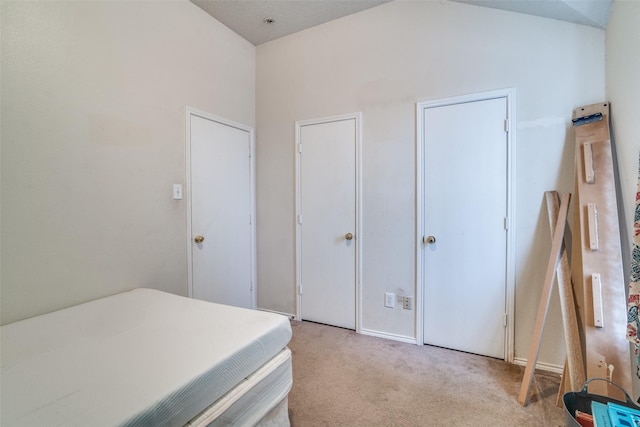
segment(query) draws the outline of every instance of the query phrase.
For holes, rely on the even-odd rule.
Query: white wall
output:
[[[414,102],[512,86],[517,87],[517,246],[516,357],[526,356],[550,244],[542,191],[550,189],[572,191],[573,136],[569,122],[572,107],[604,100],[604,31],[562,22],[448,2],[395,2],[338,20],[255,48],[189,2],[1,2],[2,187],[1,272],[2,324],[135,287],[146,286],[186,295],[185,205],[171,199],[171,184],[184,181],[184,105],[188,105],[257,128],[258,222],[258,286],[260,307],[294,313],[294,120],[358,111],[364,112],[363,170],[364,186],[363,328],[410,337],[414,334],[413,312],[383,309],[383,291],[401,289],[414,294],[415,160]],[[540,360],[560,366],[563,352],[559,310],[554,299]],[[614,114],[614,131],[638,133],[631,120],[622,120],[612,86],[631,100],[638,95],[608,78],[608,88]],[[608,35],[607,55],[613,54],[610,42],[616,29],[624,39],[635,30],[628,12],[620,12],[616,2]],[[626,171],[636,172],[637,137],[632,148],[622,149]],[[617,73],[627,72],[622,52]],[[625,195],[635,184],[635,177],[627,179]],[[632,211],[632,196],[626,196],[626,211]]]
[[[636,188],[638,177],[638,158],[640,147],[640,122],[637,116],[637,105],[640,98],[640,36],[640,0],[615,0],[606,32],[606,95],[611,104],[612,130],[616,147],[621,188],[621,196],[624,207],[624,224],[627,230],[631,230],[634,219]],[[640,382],[634,373],[634,396],[640,395]],[[631,246],[631,231],[622,239]],[[624,278],[628,278],[627,271]]]
[[[640,39],[640,0],[618,0],[614,2],[606,34],[606,91],[607,97],[611,103],[611,110],[613,130],[617,150],[625,214],[629,227],[632,223],[634,216],[636,185],[638,177],[638,155],[640,147],[640,122],[637,117],[637,105],[640,99]],[[625,236],[631,245],[631,235]]]
[[[136,287],[150,287],[186,296],[186,211],[184,202],[171,199],[172,183],[185,183],[185,140],[184,107],[188,105],[250,126],[255,126],[255,48],[188,1],[158,2],[46,2],[1,2],[2,187],[2,264],[1,268],[2,322],[6,323]]]
[[[516,358],[526,358],[551,245],[542,192],[552,189],[568,192],[573,190],[573,136],[570,124],[572,108],[604,100],[604,31],[580,25],[445,1],[396,1],[262,45],[257,47],[257,82],[258,306],[293,314],[295,309],[294,258],[294,121],[358,111],[363,112],[363,328],[401,336],[415,336],[414,311],[384,309],[384,291],[400,289],[415,295],[415,102],[508,87],[517,89],[517,201],[516,245],[517,275],[516,304]],[[539,361],[559,366],[563,364],[564,349],[558,303],[555,295]]]

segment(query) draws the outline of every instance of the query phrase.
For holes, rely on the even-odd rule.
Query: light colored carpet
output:
[[[528,407],[518,405],[517,399],[524,368],[495,359],[429,346],[419,346],[356,334],[352,331],[308,322],[292,321],[293,336],[290,346],[293,353],[293,388],[289,395],[289,413],[292,427],[321,426],[565,426],[563,409],[556,407],[555,403],[560,379],[558,375],[536,372]]]

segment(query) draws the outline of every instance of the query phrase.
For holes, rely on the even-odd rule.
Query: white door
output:
[[[297,123],[298,149],[298,244],[299,318],[351,329],[356,329],[356,294],[358,241],[359,237],[357,215],[358,181],[357,177],[358,127],[358,116]]]
[[[253,274],[252,201],[252,177],[250,153],[252,137],[251,130],[219,119],[208,118],[197,114],[188,114],[190,129],[190,187],[191,221],[190,236],[192,297],[208,301],[248,308],[254,307],[252,284]]]
[[[503,359],[505,355],[507,260],[507,157],[508,151],[506,123],[507,115],[507,98],[500,98],[423,108],[423,147],[424,159],[423,230],[424,238],[423,330],[425,343]]]

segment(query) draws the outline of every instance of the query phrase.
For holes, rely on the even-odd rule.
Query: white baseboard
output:
[[[363,329],[359,332],[363,335],[373,336],[376,337],[413,344],[417,344],[416,338],[405,336],[375,331]]]
[[[564,367],[562,366],[550,364],[542,362],[536,362],[536,369],[543,371],[559,374],[562,374]],[[527,359],[519,358],[514,358],[514,365],[525,366],[527,365]]]
[[[268,312],[285,316],[289,318],[289,320],[293,320],[295,317],[295,315],[278,311],[261,308],[257,308],[258,311],[261,311]]]

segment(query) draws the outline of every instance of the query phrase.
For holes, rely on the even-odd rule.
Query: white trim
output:
[[[250,208],[251,222],[250,226],[251,242],[251,258],[250,262],[251,268],[252,306],[255,309],[257,305],[257,288],[256,221],[255,166],[255,137],[253,128],[239,123],[186,106],[185,109],[185,126],[186,130],[185,151],[185,161],[186,165],[185,180],[185,190],[183,194],[186,203],[187,217],[187,274],[188,296],[193,298],[193,273],[192,216],[191,191],[191,117],[195,116],[248,132],[250,141]]]
[[[558,365],[545,363],[543,362],[537,362],[535,369],[547,372],[558,374],[562,374],[565,367]],[[527,359],[521,358],[515,358],[512,363],[519,366],[527,366]]]
[[[295,163],[295,210],[294,215],[295,257],[294,288],[296,305],[295,310],[295,320],[302,321],[302,317],[301,308],[302,304],[301,289],[301,266],[302,262],[301,257],[301,240],[300,223],[301,199],[299,194],[301,190],[300,178],[300,150],[301,128],[302,124],[299,122],[295,122],[295,139],[294,143]]]
[[[186,205],[186,236],[187,240],[186,244],[187,254],[187,292],[189,297],[193,299],[193,273],[192,268],[193,264],[192,231],[192,216],[191,193],[191,116],[194,112],[189,107],[185,107],[185,127],[186,131],[185,148],[185,185],[183,195]]]
[[[516,180],[517,176],[516,171],[516,140],[516,130],[517,126],[516,111],[516,88],[503,89],[507,98],[507,118],[509,122],[507,137],[508,149],[507,181],[508,189],[507,210],[509,217],[508,224],[509,228],[507,232],[507,270],[506,274],[507,286],[506,302],[507,312],[507,335],[505,345],[505,360],[510,363],[514,361],[515,353],[515,299],[516,277],[516,260],[515,256],[516,250]]]
[[[424,296],[424,246],[422,240],[424,233],[423,227],[424,221],[423,203],[424,161],[423,143],[424,109],[443,106],[500,98],[506,98],[508,127],[507,134],[507,213],[509,217],[507,235],[506,285],[505,306],[507,317],[507,325],[505,333],[505,343],[504,360],[510,363],[514,362],[515,306],[515,259],[516,191],[516,146],[515,142],[516,118],[515,112],[516,98],[516,88],[507,88],[441,99],[418,102],[415,109],[416,119],[416,323],[415,327],[418,344],[424,344],[423,318]]]
[[[355,171],[356,175],[355,216],[355,242],[356,260],[355,275],[356,299],[355,316],[356,332],[361,334],[361,315],[362,287],[361,283],[362,249],[362,219],[361,215],[362,195],[361,147],[362,143],[362,112],[353,113],[314,119],[295,121],[295,144],[294,148],[295,158],[295,214],[294,218],[295,228],[295,249],[296,253],[295,268],[296,319],[302,321],[302,299],[299,289],[301,282],[301,238],[299,217],[301,213],[300,156],[300,131],[303,126],[355,119],[356,123],[356,141]]]
[[[386,339],[412,344],[418,344],[417,340],[413,337],[406,336],[376,331],[366,329],[362,329],[360,333],[363,335],[371,336]]]
[[[415,275],[415,297],[414,306],[416,311],[415,316],[415,337],[417,345],[424,345],[424,333],[423,329],[424,321],[423,307],[424,303],[424,265],[423,261],[424,249],[423,237],[424,233],[423,226],[424,222],[423,203],[424,161],[423,146],[423,107],[419,101],[416,105],[415,115],[416,131],[416,172],[415,199],[416,205],[415,230],[416,234],[415,249],[416,252],[415,265],[416,270]]]

